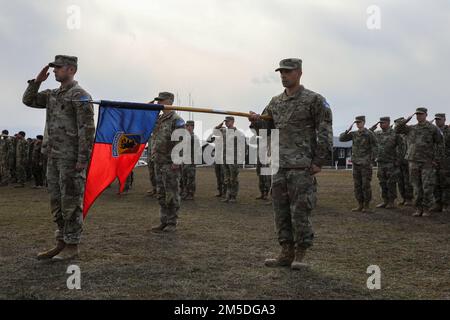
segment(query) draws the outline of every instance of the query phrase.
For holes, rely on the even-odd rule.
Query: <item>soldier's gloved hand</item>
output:
[[[255,122],[260,120],[260,115],[252,111],[248,112],[250,113],[250,116],[248,118],[250,122]]]
[[[87,163],[83,163],[77,162],[75,168],[76,171],[80,172],[86,169],[87,169],[88,164]]]

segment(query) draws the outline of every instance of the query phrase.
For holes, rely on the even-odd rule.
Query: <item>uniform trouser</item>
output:
[[[372,179],[372,164],[359,164],[353,163],[353,169],[354,191],[355,197],[358,203],[363,203],[368,204],[372,199],[371,181]]]
[[[400,164],[399,168],[398,185],[399,191],[404,201],[405,200],[412,200],[413,198],[413,189],[411,183],[410,184],[409,167],[408,162],[404,162]]]
[[[24,184],[26,182],[27,178],[26,168],[25,163],[24,163],[17,161],[16,164],[16,182],[20,184]]]
[[[397,166],[393,163],[389,163],[379,162],[378,165],[377,175],[379,183],[381,190],[382,198],[384,202],[393,202],[397,197],[397,181],[398,173],[397,175],[398,170]]]
[[[239,190],[239,181],[238,177],[239,173],[239,165],[237,164],[225,164],[224,167],[224,183],[226,187],[227,195],[228,198],[236,198]]]
[[[183,193],[194,194],[196,189],[196,165],[194,164],[184,164],[182,167],[182,191]]]
[[[257,164],[256,168],[256,172],[258,177],[259,183],[259,189],[261,193],[262,194],[267,193],[265,194],[269,193],[270,189],[271,181],[271,175],[265,175],[261,174],[261,168],[267,168],[267,167]]]
[[[428,209],[432,206],[434,198],[433,194],[434,190],[435,180],[435,170],[431,163],[420,162],[416,162],[410,161],[409,164],[411,184],[412,184],[414,192],[414,202],[416,207],[423,209]]]
[[[9,166],[8,164],[9,170],[9,177],[10,181],[8,182],[12,183],[16,182],[16,164],[15,160],[9,160]]]
[[[278,240],[280,244],[285,242],[294,243],[298,246],[306,248],[312,246],[314,235],[310,219],[311,213],[316,204],[316,178],[310,174],[309,170],[295,169],[284,169],[280,168],[277,173],[272,176],[272,194],[275,223],[278,236]]]
[[[173,225],[177,224],[178,213],[180,206],[181,199],[180,198],[180,191],[179,187],[180,183],[181,170],[179,166],[173,170],[172,164],[163,164],[155,163],[155,174],[157,190],[157,196],[160,207],[160,220],[162,224]]]
[[[5,184],[6,184],[9,182],[10,178],[9,179],[10,175],[9,168],[6,161],[0,161],[0,183]]]
[[[220,194],[226,194],[226,191],[224,183],[224,165],[222,164],[215,164],[214,169],[215,167],[215,172],[217,184],[217,190],[218,190]]]
[[[48,189],[50,196],[50,204],[55,223],[57,224],[57,229],[55,233],[57,240],[62,240],[68,244],[78,244],[81,239],[81,235],[83,227],[82,206],[85,182],[86,178],[86,170],[79,171],[75,170],[76,160],[59,159],[49,158],[47,163]]]
[[[32,168],[32,171],[36,186],[42,186],[44,185],[43,176],[43,169],[41,165],[35,164],[34,164]]]
[[[155,170],[155,165],[154,161],[150,160],[148,161],[149,179],[150,183],[154,190],[156,189],[156,185]]]
[[[131,171],[126,180],[125,183],[124,187],[124,191],[128,191],[131,187],[133,183],[134,179],[134,173],[135,172]]]
[[[434,191],[435,202],[441,205],[448,206],[450,201],[450,160],[445,160],[440,163],[440,169],[436,171],[436,185]]]

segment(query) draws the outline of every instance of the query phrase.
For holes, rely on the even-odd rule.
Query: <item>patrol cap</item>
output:
[[[43,135],[37,135],[36,138],[37,139],[39,140],[43,140]]]
[[[9,131],[5,129],[5,130],[2,131],[2,135],[9,135]]]
[[[56,55],[54,61],[49,63],[49,66],[54,68],[55,67],[59,67],[67,65],[71,65],[77,67],[77,63],[78,59],[76,56],[58,55]]]
[[[445,113],[439,113],[435,114],[435,119],[446,119],[446,117]]]
[[[186,126],[194,126],[195,122],[193,120],[190,120],[186,121]]]
[[[21,131],[17,133],[23,137],[27,136],[25,135],[27,134],[23,131]]]
[[[287,58],[289,59],[284,59],[280,61],[279,66],[280,67],[275,70],[276,72],[284,69],[285,70],[293,70],[298,69],[302,70],[302,60],[297,58]]]
[[[390,117],[380,117],[380,122],[390,122],[391,121]]]
[[[359,122],[363,121],[361,122],[366,122],[365,116],[359,116],[355,117],[355,122]]]
[[[395,118],[394,122],[397,123],[406,119],[403,117],[401,117],[396,119]]]
[[[417,114],[418,113],[428,113],[428,109],[424,107],[419,107],[417,108],[415,113]]]
[[[156,98],[154,99],[155,101],[168,100],[174,101],[174,94],[169,92],[160,92]]]
[[[226,116],[225,119],[225,121],[233,121],[236,119],[232,116]]]

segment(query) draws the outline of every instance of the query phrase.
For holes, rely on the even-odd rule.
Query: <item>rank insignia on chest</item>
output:
[[[139,147],[141,143],[141,135],[137,134],[126,134],[123,132],[117,132],[114,138],[112,151],[113,157],[119,157],[120,155],[137,153],[139,151]]]

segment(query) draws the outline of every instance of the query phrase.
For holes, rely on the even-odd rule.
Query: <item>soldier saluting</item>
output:
[[[76,258],[79,252],[78,247],[81,238],[82,228],[82,205],[87,168],[95,133],[93,104],[76,101],[84,98],[91,99],[90,95],[73,80],[77,70],[77,57],[62,55],[57,55],[54,62],[50,63],[42,69],[35,79],[28,81],[28,86],[23,96],[23,103],[29,107],[46,109],[46,125],[48,136],[47,152],[48,152],[47,174],[51,211],[57,224],[56,237],[57,242],[55,247],[49,250],[38,254],[38,259],[49,259],[62,260]],[[39,91],[40,86],[49,76],[48,69],[54,68],[55,79],[62,84],[58,89]]]
[[[282,60],[278,69],[285,91],[279,95],[272,98],[262,114],[272,117],[271,121],[262,120],[260,115],[251,112],[249,119],[252,123],[251,127],[258,129],[278,129],[279,135],[279,169],[272,177],[272,193],[275,221],[281,252],[277,258],[265,260],[265,265],[269,267],[288,266],[295,270],[300,269],[307,249],[312,246],[314,235],[310,217],[316,203],[316,180],[314,175],[321,171],[321,167],[325,164],[332,147],[332,112],[324,97],[305,88],[299,83],[302,75],[302,60],[292,58]]]
[[[381,117],[379,122],[369,129],[374,132],[377,139],[378,147],[377,162],[378,166],[377,175],[382,193],[383,202],[377,205],[377,208],[395,209],[395,200],[397,197],[397,187],[398,167],[399,165],[397,152],[402,142],[400,135],[395,133],[390,124],[391,120],[390,117]],[[381,130],[375,131],[379,123]]]
[[[366,116],[357,116],[349,129],[340,135],[339,139],[341,142],[352,141],[352,162],[354,186],[354,191],[355,197],[358,202],[358,207],[351,210],[355,212],[372,212],[370,205],[372,198],[371,182],[372,178],[372,167],[377,155],[377,140],[374,133],[366,128],[365,129]],[[354,131],[351,131],[353,126],[356,123],[358,130]]]
[[[441,144],[443,140],[438,128],[427,120],[427,108],[419,107],[414,114],[410,116],[406,119],[397,123],[395,130],[398,133],[402,133],[407,135],[408,147],[406,157],[409,163],[409,170],[411,183],[414,191],[414,203],[417,211],[412,216],[417,217],[423,216],[426,217],[431,215],[430,210],[433,203],[433,194],[435,182],[435,168],[440,157]],[[406,125],[415,114],[418,122],[416,125]]]

